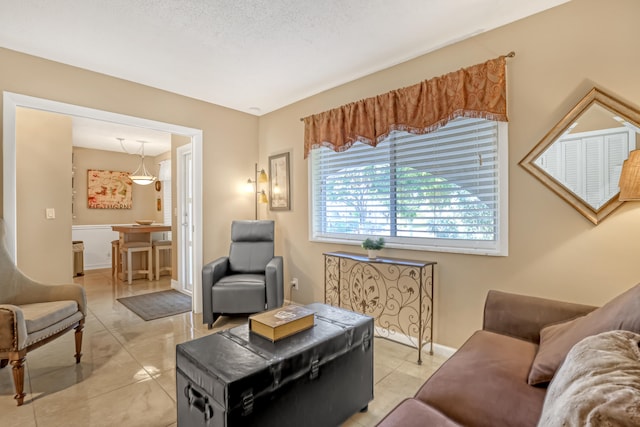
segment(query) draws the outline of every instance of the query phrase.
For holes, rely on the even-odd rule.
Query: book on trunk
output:
[[[249,316],[249,324],[251,331],[274,342],[314,326],[315,320],[313,311],[301,306],[296,306],[290,305],[284,307],[256,314]]]

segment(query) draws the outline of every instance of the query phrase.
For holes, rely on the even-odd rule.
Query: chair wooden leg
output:
[[[127,279],[129,285],[133,284],[132,283],[132,253],[131,251],[127,251],[127,266],[128,274]]]
[[[84,323],[84,318],[75,329],[75,346],[76,354],[75,352],[76,364],[80,363],[80,360],[82,356],[82,343]]]
[[[160,251],[157,246],[155,250],[155,270],[156,280],[160,280]]]
[[[147,253],[147,261],[146,265],[147,271],[147,277],[149,281],[152,281],[154,276],[153,267],[153,252],[152,248],[150,248]]]
[[[121,281],[126,281],[125,276],[127,268],[128,268],[127,263],[126,256],[126,252],[121,250],[120,255],[120,266],[119,277]]]
[[[10,362],[12,366],[12,371],[14,382],[15,393],[14,398],[17,402],[17,406],[21,406],[23,404],[25,395],[24,390],[24,364],[26,357],[26,351],[15,352],[10,354]]]

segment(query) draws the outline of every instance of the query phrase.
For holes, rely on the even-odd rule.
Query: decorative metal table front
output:
[[[422,347],[428,342],[433,355],[433,287],[435,262],[381,257],[371,259],[359,254],[344,252],[326,252],[325,257],[325,303],[368,315],[375,319],[376,335],[392,339],[398,334],[402,335],[410,344],[418,348],[418,364],[422,364],[421,353]]]

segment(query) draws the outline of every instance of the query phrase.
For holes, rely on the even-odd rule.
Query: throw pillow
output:
[[[548,388],[538,426],[550,427],[571,426],[582,427],[621,426],[640,426],[640,335],[629,331],[611,331],[585,338],[572,348]]]
[[[587,315],[563,323],[547,326],[540,330],[540,345],[529,373],[528,382],[531,385],[548,383],[551,379],[571,348],[577,343],[586,337],[613,330],[625,330],[640,333],[640,283]]]

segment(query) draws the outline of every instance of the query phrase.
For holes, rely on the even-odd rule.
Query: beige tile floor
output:
[[[13,385],[10,367],[0,370],[0,426],[42,427],[61,426],[176,426],[175,345],[247,321],[242,317],[219,319],[213,331],[207,330],[200,316],[190,313],[149,321],[143,320],[115,300],[120,297],[171,288],[165,275],[158,281],[136,280],[131,286],[112,280],[109,270],[93,270],[75,281],[85,286],[89,310],[84,333],[82,362],[76,366],[74,356],[73,332],[68,334],[28,354],[25,375],[25,404],[20,407],[15,407]],[[438,356],[423,356],[423,366],[416,365],[416,350],[378,337],[374,344],[374,398],[367,412],[354,414],[344,425],[350,427],[373,426],[402,399],[413,394],[422,383],[445,359]]]

